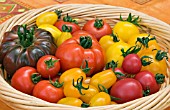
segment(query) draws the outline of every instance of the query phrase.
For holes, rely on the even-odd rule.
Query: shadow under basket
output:
[[[35,21],[36,17],[45,12],[52,11],[59,9],[63,10],[63,15],[66,15],[67,13],[74,18],[78,19],[80,26],[84,26],[82,25],[88,20],[92,19],[96,17],[98,18],[102,18],[106,19],[109,24],[113,27],[115,23],[119,22],[119,17],[121,13],[123,19],[127,18],[129,13],[133,13],[131,14],[138,16],[142,19],[141,23],[140,23],[143,28],[145,32],[148,32],[156,37],[159,44],[165,51],[169,51],[170,47],[170,25],[167,24],[155,18],[140,12],[130,9],[121,7],[106,5],[83,4],[64,4],[62,5],[54,5],[38,9],[33,9],[21,14],[15,16],[0,25],[0,42],[2,41],[2,37],[4,33],[5,32],[11,30],[14,25],[17,25],[26,24],[29,26],[35,25]],[[82,108],[71,106],[59,104],[55,104],[47,102],[32,96],[28,95],[16,90],[7,83],[4,79],[3,75],[1,76],[0,77],[0,99],[5,103],[11,107],[17,110],[67,110],[74,109],[97,110],[121,110],[119,109],[129,110],[133,109],[138,110],[162,110],[170,106],[170,74],[169,70],[170,64],[167,60],[168,69],[167,67],[167,75],[165,79],[165,83],[162,84],[161,88],[157,93],[141,98],[128,102],[127,103],[110,105],[97,107]],[[4,74],[3,73],[1,70],[1,74]],[[169,52],[168,55],[169,57]]]

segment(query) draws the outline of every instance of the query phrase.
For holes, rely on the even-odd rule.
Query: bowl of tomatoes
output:
[[[0,25],[1,32],[0,33],[1,41],[0,48],[0,62],[1,66],[0,87],[0,98],[14,109],[44,110],[63,109],[111,109],[115,110],[120,109],[154,109],[161,110],[167,108],[169,105],[169,100],[170,84],[169,80],[170,76],[169,70],[170,64],[169,65],[170,26],[162,21],[140,12],[131,9],[120,7],[105,5],[81,4],[68,4],[66,5],[54,5],[38,9],[30,10],[22,14],[17,15],[8,20],[4,23]]]

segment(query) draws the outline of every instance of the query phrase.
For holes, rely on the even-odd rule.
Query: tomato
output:
[[[145,62],[150,62],[151,64],[144,66],[143,65],[141,70],[148,70],[152,73],[156,75],[158,73],[164,74],[166,77],[167,73],[167,67],[168,69],[165,59],[163,59],[161,61],[160,56],[162,59],[162,56],[160,53],[160,50],[155,50],[153,51],[149,49],[150,50],[143,51],[143,52],[139,54],[139,55],[142,60],[142,57],[147,56],[151,58],[145,58],[143,59],[147,61]],[[161,55],[157,56],[157,54],[159,54]]]
[[[43,78],[50,78],[48,77],[52,78],[55,77],[58,73],[60,69],[60,65],[59,58],[58,60],[55,56],[51,55],[46,55],[42,57],[38,60],[37,65],[37,71],[41,74]]]
[[[63,89],[59,87],[63,86],[59,84],[55,84],[53,85],[49,82],[51,81],[45,80],[43,80],[41,81],[35,85],[34,89],[33,90],[33,96],[34,96],[41,99],[52,103],[56,103],[61,99],[64,97]],[[57,85],[56,87],[54,86]]]
[[[127,77],[126,76],[127,73],[121,68],[116,67],[114,70],[115,75],[116,73],[117,79],[118,80],[119,80]],[[122,74],[123,74],[123,75],[122,76]]]
[[[27,94],[32,95],[32,92],[34,88],[35,84],[39,82],[41,78],[40,75],[39,76],[35,68],[27,66],[23,67],[22,67],[17,70],[14,74],[11,80],[11,83],[12,87],[13,87],[18,90],[22,92]]]
[[[38,27],[38,28],[43,29],[50,32],[52,35],[54,39],[54,42],[57,46],[57,40],[61,35],[61,31],[57,28],[54,26],[50,24],[43,24],[39,26]]]
[[[63,25],[62,28],[62,32],[61,36],[57,39],[57,46],[59,46],[66,40],[72,37],[72,36],[70,32],[72,31],[72,27],[70,27],[70,28],[65,25]]]
[[[113,34],[110,35],[106,35],[102,37],[101,38],[99,41],[100,44],[105,51],[107,51],[108,48],[113,44],[119,42],[124,42],[115,35]]]
[[[57,103],[57,104],[61,104],[74,106],[81,107],[82,103],[83,103],[80,99],[72,97],[67,97],[60,99]]]
[[[88,61],[88,67],[90,68],[90,72],[85,75],[89,76],[95,73],[100,71],[104,68],[105,62],[105,54],[103,50],[97,41],[93,38],[89,36],[76,36],[78,37],[73,37],[67,40],[61,45],[57,48],[55,56],[60,59],[61,67],[61,72],[63,72],[69,69],[78,67],[79,68],[82,64],[83,61],[86,60]]]
[[[111,99],[109,95],[110,94],[108,94],[104,92],[100,92],[93,97],[92,98],[89,103],[90,105],[90,107],[97,106],[99,106],[110,105],[111,101]]]
[[[80,27],[75,19],[74,21],[69,15],[68,17],[68,13],[67,16],[63,17],[63,20],[61,20],[57,21],[54,25],[55,26],[61,31],[62,31],[62,26],[65,25],[69,27],[72,27],[72,29],[71,33],[75,33],[73,32],[80,30]]]
[[[141,85],[140,82],[134,79],[130,78],[125,78],[127,79],[123,79],[118,81],[111,87],[110,91],[110,95],[120,99],[121,100],[115,100],[116,103],[123,103],[134,100],[138,98],[141,98],[143,95],[143,90]]]
[[[58,19],[59,16],[58,15],[62,12],[60,11],[57,11],[53,12],[46,12],[39,15],[36,19],[36,25],[39,26],[43,24],[49,24],[53,25]]]
[[[121,67],[122,65],[122,64],[124,57],[123,58],[121,50],[123,47],[125,51],[129,49],[130,45],[126,43],[122,42],[118,42],[114,44],[109,47],[106,52],[106,58],[107,62],[105,63],[111,62],[113,59],[116,63],[118,60],[118,67]]]
[[[61,74],[60,79],[59,77],[59,81],[60,83],[64,82],[64,85],[68,82],[72,81],[74,79],[76,81],[78,81],[76,80],[82,76],[84,80],[83,81],[86,79],[86,74],[87,73],[83,72],[83,70],[79,68],[73,68],[71,69],[70,69]]]
[[[97,38],[98,42],[102,36],[111,34],[112,32],[111,26],[107,23],[106,22],[105,20],[101,19],[95,19],[87,21],[83,27],[83,31],[84,30],[95,36]]]
[[[92,97],[99,93],[98,89],[94,86],[89,84],[89,89],[85,90],[82,90],[82,93],[85,95],[81,95],[80,98],[82,101],[88,104]]]
[[[140,57],[136,54],[128,54],[124,59],[122,65],[123,70],[127,73],[132,74],[136,74],[140,71],[142,67],[142,63]]]
[[[99,89],[98,86],[99,84],[103,85],[107,90],[109,88],[116,82],[117,78],[113,71],[111,70],[104,70],[104,71],[97,73],[93,76],[92,77],[90,81],[90,84],[94,86],[98,89]]]
[[[149,90],[149,94],[148,93],[144,95],[149,95],[155,93],[158,91],[159,91],[160,87],[160,86],[157,82],[153,73],[152,73],[147,70],[143,70],[145,71],[142,71],[137,74],[136,73],[135,79],[139,81],[140,82],[142,86],[144,91],[145,91]]]

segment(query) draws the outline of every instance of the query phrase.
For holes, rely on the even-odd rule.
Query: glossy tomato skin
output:
[[[88,62],[88,67],[91,68],[89,73],[86,75],[89,76],[95,73],[100,71],[104,68],[105,62],[105,54],[99,43],[92,37],[91,36],[92,41],[92,45],[91,47],[86,49],[81,46],[80,44],[80,40],[79,40],[81,36],[75,36],[77,37],[73,37],[67,40],[61,45],[57,48],[55,56],[60,59],[61,69],[62,73],[63,72],[69,69],[77,67],[77,68],[81,68],[80,67],[85,60],[89,61]]]
[[[41,74],[43,78],[50,78],[48,77],[52,78],[55,77],[58,73],[60,69],[60,62],[59,61],[55,56],[51,55],[46,55],[42,57],[38,60],[37,65],[37,71]],[[53,66],[49,67],[48,68],[48,64],[44,62],[50,61],[51,58],[53,63],[54,61]]]
[[[48,80],[43,80],[39,82],[39,84],[38,82],[34,88],[33,92],[33,96],[34,96],[41,99],[52,103],[56,103],[61,99],[64,97],[63,89],[61,88],[57,88],[55,87],[51,84],[50,83]]]
[[[95,19],[87,21],[85,25],[83,26],[83,30],[84,30],[95,36],[97,38],[98,42],[102,36],[111,34],[112,32],[112,30],[109,24],[105,22],[107,21],[103,20],[102,19],[103,23],[103,26],[101,28],[97,28],[94,26],[95,22]]]
[[[119,103],[123,103],[134,100],[138,98],[141,98],[143,96],[143,92],[142,89],[143,91],[141,84],[140,85],[139,81],[136,80],[131,78],[125,78],[127,79],[123,79],[118,81],[111,87],[110,91],[110,95],[121,99],[119,100],[115,100],[115,102],[121,104]]]
[[[11,80],[11,83],[12,87],[13,87],[18,90],[24,93],[32,95],[32,92],[35,85],[32,81],[31,76],[32,74],[37,73],[36,69],[32,67],[26,66],[27,67],[22,67],[15,72]]]
[[[149,89],[150,91],[149,95],[157,92],[158,90],[159,92],[160,86],[161,85],[157,84],[157,83],[155,79],[155,78],[154,74],[148,71],[149,70],[145,70],[143,71],[142,71],[137,74],[136,73],[135,79],[139,81],[141,84],[143,88],[143,90],[145,90]]]
[[[61,31],[62,31],[62,27],[64,24],[69,27],[72,27],[72,29],[71,33],[73,33],[79,30],[80,30],[80,26],[79,25],[72,22],[66,22],[62,20],[57,21],[54,25],[55,26]]]
[[[142,66],[142,64],[140,58],[137,54],[130,54],[126,56],[123,61],[122,66],[123,70],[128,73],[131,74],[136,74],[141,70]]]
[[[74,106],[81,107],[82,103],[83,103],[80,99],[73,97],[66,97],[64,98],[63,98],[57,102],[57,104],[61,104]]]

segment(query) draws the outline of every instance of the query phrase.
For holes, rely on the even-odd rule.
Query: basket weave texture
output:
[[[133,13],[131,14],[139,16],[142,18],[141,26],[142,25],[144,29],[148,31],[152,34],[156,36],[158,42],[163,49],[168,51],[170,48],[170,25],[167,24],[157,19],[140,12],[131,9],[120,7],[105,5],[82,4],[68,4],[64,5],[54,5],[43,8],[38,9],[34,9],[21,14],[17,15],[0,25],[0,43],[2,40],[3,33],[10,30],[15,25],[26,24],[29,26],[34,25],[36,17],[40,15],[42,13],[50,11],[54,11],[55,9],[59,9],[63,10],[63,14],[70,13],[68,14],[74,18],[77,18],[81,26],[88,20],[89,20],[95,17],[99,18],[103,18],[107,20],[109,24],[113,27],[115,23],[119,21],[119,19],[120,13],[124,19],[128,16],[129,13]],[[105,109],[108,110],[121,110],[119,109],[130,110],[132,109],[137,110],[141,109],[144,110],[162,110],[170,106],[170,73],[168,68],[170,67],[170,63],[168,61],[167,64],[168,66],[167,71],[168,75],[164,84],[162,84],[160,91],[156,93],[149,96],[138,99],[122,104],[118,104],[105,106],[97,107],[82,108],[64,105],[50,103],[29,95],[28,95],[16,90],[7,83],[1,75],[0,78],[0,99],[7,104],[13,108],[17,110],[24,110],[22,109],[31,110],[68,110],[72,109],[101,110]]]

